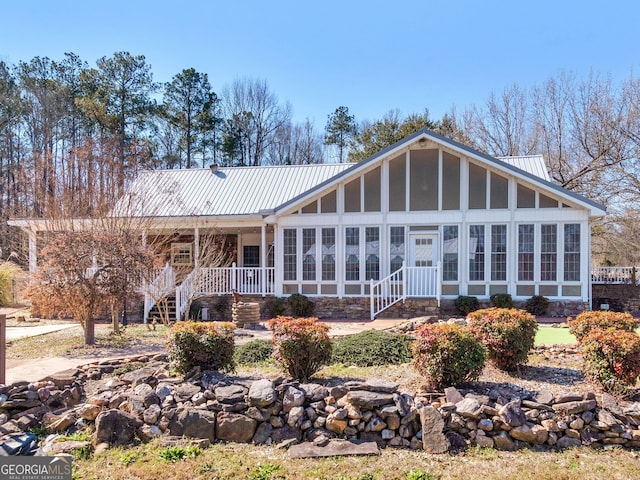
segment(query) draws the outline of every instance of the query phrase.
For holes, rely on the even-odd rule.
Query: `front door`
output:
[[[439,253],[438,234],[432,233],[423,233],[419,234],[410,234],[409,239],[409,256],[407,284],[407,292],[408,296],[419,297],[432,297],[436,295],[436,289],[437,275],[434,268],[422,268],[425,267],[435,267],[439,259]]]

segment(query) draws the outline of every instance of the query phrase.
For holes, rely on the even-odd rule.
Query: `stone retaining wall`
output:
[[[119,361],[104,361],[33,383],[21,382],[0,388],[0,435],[17,434],[39,425],[45,426],[49,432],[62,432],[78,423],[95,425],[94,444],[127,445],[137,439],[191,437],[207,444],[218,440],[284,446],[304,441],[322,445],[332,438],[376,441],[380,447],[420,448],[433,453],[459,450],[473,444],[507,451],[522,448],[563,448],[577,445],[640,447],[640,403],[619,403],[606,393],[599,399],[592,393],[569,392],[555,395],[547,392],[532,392],[507,384],[494,384],[478,392],[448,388],[444,392],[412,395],[398,390],[398,385],[384,380],[352,381],[337,385],[232,378],[213,371],[191,371],[189,379],[169,377],[165,355]],[[91,394],[86,397],[83,388],[91,380]],[[114,374],[117,369],[128,373]],[[8,444],[7,436],[0,444]]]

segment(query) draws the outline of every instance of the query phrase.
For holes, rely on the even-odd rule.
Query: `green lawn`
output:
[[[547,345],[556,344],[573,344],[577,342],[575,336],[570,333],[568,328],[564,327],[538,326],[539,328],[535,340],[535,344],[539,345],[543,344]]]

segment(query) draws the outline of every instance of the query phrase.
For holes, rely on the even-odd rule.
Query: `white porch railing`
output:
[[[240,294],[266,295],[275,293],[275,267],[237,267],[235,263],[230,267],[216,267],[210,268],[204,267],[200,268],[200,277],[197,288],[197,293],[201,295],[212,295],[229,294],[235,291]]]
[[[150,284],[145,289],[145,295],[143,319],[145,324],[147,322],[149,313],[152,309],[158,300],[170,293],[175,288],[175,272],[168,262],[165,266]]]
[[[231,267],[201,267],[193,270],[176,289],[176,320],[182,319],[188,307],[189,301],[202,296],[231,294],[234,290],[240,294],[262,295],[275,294],[275,267],[237,267],[234,262]]]
[[[638,284],[638,267],[609,267],[598,266],[592,267],[591,272],[592,284],[631,284],[633,283]]]
[[[381,280],[377,282],[371,281],[370,290],[370,311],[372,320],[380,313],[402,300],[403,302],[408,297],[431,298],[436,298],[439,307],[441,296],[441,266],[439,261],[436,267],[407,267],[404,263],[400,269]]]

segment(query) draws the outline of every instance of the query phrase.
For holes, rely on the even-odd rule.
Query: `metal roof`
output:
[[[510,165],[530,173],[549,182],[551,181],[544,159],[542,155],[528,155],[526,156],[501,156],[496,158]]]
[[[124,196],[114,208],[114,213],[161,217],[196,216],[237,216],[257,214],[266,211],[270,211],[342,172],[354,164],[319,164],[317,165],[297,165],[219,168],[215,173],[210,169],[192,169],[145,171],[136,178],[128,190],[129,194]]]

